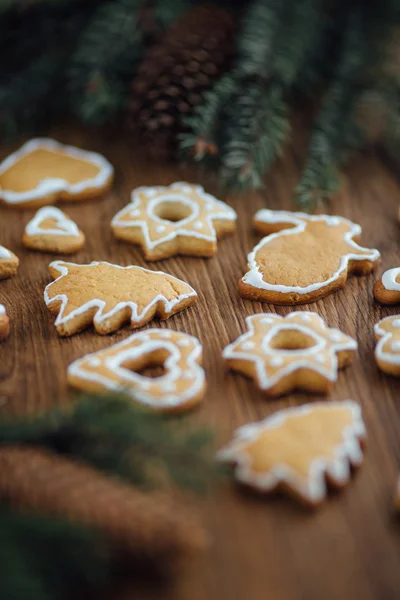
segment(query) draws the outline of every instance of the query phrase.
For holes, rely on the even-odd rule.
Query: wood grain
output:
[[[365,463],[344,491],[332,494],[320,511],[309,513],[283,497],[262,498],[239,491],[234,485],[226,484],[198,503],[215,540],[211,552],[171,584],[128,586],[106,597],[115,600],[146,599],[207,600],[348,600],[359,597],[365,600],[390,600],[400,597],[400,528],[392,509],[392,496],[400,462],[400,381],[379,373],[373,359],[373,325],[379,318],[396,312],[396,308],[381,308],[372,301],[372,287],[377,275],[350,279],[345,289],[319,302],[301,308],[317,311],[330,324],[359,339],[359,353],[353,365],[340,374],[339,380],[327,400],[351,398],[361,403],[369,435]],[[266,400],[250,380],[224,370],[221,349],[245,330],[244,316],[269,309],[285,315],[290,309],[241,300],[237,292],[237,281],[246,270],[246,255],[258,240],[251,227],[251,217],[259,207],[290,208],[291,191],[296,180],[303,153],[301,145],[285,155],[268,178],[264,192],[225,198],[239,212],[238,232],[220,242],[217,255],[213,259],[175,258],[151,264],[151,268],[162,269],[188,282],[200,293],[198,303],[160,325],[197,335],[203,344],[208,390],[204,405],[184,418],[188,424],[207,423],[216,427],[218,444],[226,443],[237,426],[269,415],[277,409],[322,399],[297,393],[277,400]],[[105,339],[89,331],[68,339],[59,338],[43,301],[43,287],[49,282],[48,265],[53,256],[25,250],[21,243],[23,228],[35,211],[19,211],[0,207],[0,243],[14,251],[22,261],[17,277],[0,283],[0,301],[7,305],[12,322],[12,334],[7,343],[0,345],[0,415],[34,411],[67,401],[66,368],[73,359],[127,337],[127,328]],[[167,184],[179,179],[197,180],[190,168],[150,165],[115,136],[100,137],[89,131],[51,131],[60,141],[103,152],[116,166],[116,181],[112,192],[102,199],[78,205],[65,204],[66,210],[87,236],[87,244],[72,260],[80,263],[103,259],[123,265],[146,265],[139,249],[116,241],[109,226],[112,216],[128,202],[130,190],[138,185]],[[377,274],[390,267],[399,266],[399,226],[397,220],[400,192],[398,184],[376,157],[365,156],[351,167],[348,186],[329,210],[363,225],[362,244],[380,249],[383,258]],[[1,158],[16,146],[1,149]],[[212,193],[216,189],[210,181],[206,189]]]

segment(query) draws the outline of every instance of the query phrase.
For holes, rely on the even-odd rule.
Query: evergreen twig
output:
[[[378,41],[384,39],[388,24],[388,14],[382,19],[377,18],[367,19],[371,29],[366,28],[365,9],[357,5],[350,13],[346,10],[342,17],[344,21],[343,32],[336,66],[331,83],[324,98],[322,106],[315,122],[309,145],[308,158],[296,191],[296,199],[304,210],[314,209],[317,204],[330,199],[340,188],[342,179],[340,168],[352,151],[361,147],[366,141],[366,129],[358,118],[357,113],[360,103],[368,92],[368,79],[381,61],[383,56],[375,56],[371,49],[379,47]]]
[[[93,530],[63,520],[31,513],[22,513],[13,511],[4,505],[0,505],[0,597],[9,600],[36,600],[69,599],[86,587],[101,589],[110,580],[111,570],[111,558],[100,535]]]
[[[72,103],[73,111],[86,122],[101,123],[106,121],[122,108],[130,77],[135,69],[144,47],[144,39],[143,32],[138,29],[138,11],[144,0],[111,0],[99,6],[80,39],[71,61],[68,76],[68,86],[72,96]]]
[[[81,398],[69,409],[56,409],[35,417],[0,422],[0,445],[22,443],[48,448],[55,452],[81,460],[100,470],[119,476],[137,485],[148,486],[162,485],[171,481],[183,486],[200,489],[217,473],[212,450],[212,434],[208,428],[184,429],[165,417],[137,406],[123,396],[112,395],[88,395]]]
[[[73,111],[85,122],[100,124],[108,121],[122,110],[125,106],[131,80],[148,42],[149,32],[141,27],[142,10],[149,10],[155,15],[153,27],[161,31],[170,25],[186,7],[185,0],[176,0],[168,6],[159,0],[150,3],[145,0],[109,0],[99,6],[82,35],[72,58],[68,74],[68,87],[71,94]]]

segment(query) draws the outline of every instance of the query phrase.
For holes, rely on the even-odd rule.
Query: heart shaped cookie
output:
[[[104,157],[99,154],[64,145],[54,140],[46,138],[38,138],[29,141],[17,151],[6,158],[0,165],[0,200],[13,207],[40,206],[54,203],[58,200],[82,200],[100,195],[111,185],[114,171],[113,167]]]
[[[134,401],[161,411],[175,411],[190,408],[202,400],[205,390],[205,378],[204,371],[200,365],[202,357],[202,348],[197,338],[184,333],[163,329],[153,329],[134,334],[127,339],[110,347],[85,356],[72,363],[68,369],[68,381],[73,387],[90,392],[110,390],[127,392]],[[149,377],[140,373],[145,367],[164,366],[164,373],[158,377]]]

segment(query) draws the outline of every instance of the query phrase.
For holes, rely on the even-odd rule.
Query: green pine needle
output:
[[[134,404],[129,397],[114,394],[102,395],[93,394],[82,397],[68,409],[57,409],[35,417],[0,422],[0,444],[23,443],[48,448],[55,452],[81,460],[102,471],[118,476],[135,484],[150,487],[172,483],[201,490],[218,474],[212,441],[212,432],[207,428],[194,429],[185,427],[184,423],[153,412]]]
[[[222,148],[221,169],[222,180],[226,186],[239,188],[258,187],[263,186],[263,176],[276,157],[280,155],[290,132],[290,127],[286,112],[286,106],[282,99],[280,88],[269,87],[262,81],[253,81],[243,80],[240,90],[247,89],[246,94],[239,93],[237,97],[231,99],[232,114],[228,112],[229,122],[226,127],[229,135]]]
[[[138,12],[144,0],[111,0],[99,6],[83,33],[72,58],[68,74],[68,86],[72,96],[73,110],[83,121],[100,124],[110,119],[123,106],[124,94],[127,90],[129,81],[133,74],[144,48],[144,37],[138,26]]]
[[[111,580],[111,557],[101,535],[90,529],[58,519],[31,513],[22,513],[13,511],[4,505],[0,505],[0,597],[9,600],[69,600],[88,586],[99,591]]]

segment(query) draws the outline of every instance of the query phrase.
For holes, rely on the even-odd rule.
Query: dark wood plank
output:
[[[383,316],[396,313],[396,308],[380,308],[372,300],[373,276],[350,279],[345,290],[304,308],[317,311],[331,324],[358,338],[359,354],[353,365],[342,373],[329,399],[353,398],[362,405],[369,435],[365,463],[344,492],[331,494],[328,502],[317,512],[307,512],[285,498],[260,498],[227,484],[199,503],[215,541],[210,553],[187,570],[173,585],[141,589],[140,599],[213,600],[271,599],[344,600],[360,597],[364,600],[398,599],[400,587],[400,530],[393,513],[391,500],[400,463],[400,382],[378,372],[373,357],[373,323]],[[225,198],[239,212],[238,233],[221,241],[216,257],[206,260],[179,257],[151,264],[187,281],[199,291],[199,303],[161,325],[197,335],[203,343],[208,390],[204,405],[186,417],[188,423],[205,422],[216,427],[219,445],[227,442],[236,426],[268,415],[281,408],[322,399],[299,394],[267,401],[250,380],[225,371],[221,355],[222,348],[244,331],[244,316],[269,309],[285,315],[290,309],[241,300],[237,292],[237,281],[246,269],[246,255],[258,239],[251,230],[251,217],[259,207],[290,208],[291,191],[297,176],[302,155],[301,146],[287,154],[268,178],[265,191]],[[43,288],[50,280],[47,268],[52,256],[26,251],[20,243],[24,225],[35,211],[18,211],[0,207],[0,242],[17,253],[22,262],[16,278],[0,283],[0,301],[7,304],[12,321],[12,334],[8,342],[0,346],[0,415],[29,412],[67,401],[66,368],[70,361],[129,335],[127,328],[105,339],[89,331],[68,339],[59,339],[43,300]],[[87,235],[87,245],[72,258],[78,262],[104,259],[124,265],[133,264],[146,265],[138,248],[115,241],[109,224],[114,213],[128,202],[130,190],[138,185],[167,184],[180,179],[195,180],[195,172],[178,166],[152,166],[131,151],[128,144],[113,137],[99,137],[91,132],[55,131],[58,139],[104,152],[117,168],[116,186],[103,199],[77,205],[69,204],[64,207]],[[397,212],[400,201],[400,186],[376,158],[368,155],[352,165],[346,190],[329,209],[362,224],[364,245],[380,248],[383,257],[380,271],[400,264]],[[138,589],[133,587],[112,595],[113,600],[137,599]],[[14,148],[1,148],[1,158]],[[206,188],[213,193],[216,189],[211,182]]]

